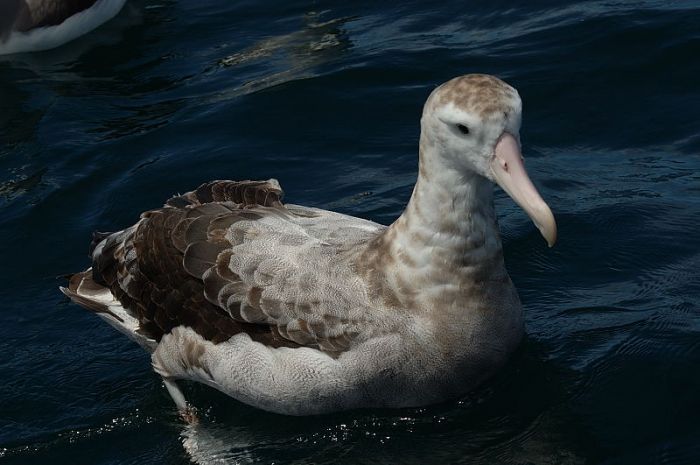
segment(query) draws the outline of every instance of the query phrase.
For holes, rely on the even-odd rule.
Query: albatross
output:
[[[0,55],[47,50],[57,47],[91,31],[115,16],[122,8],[126,0],[0,0]]]
[[[72,301],[95,313],[145,348],[177,407],[184,413],[191,408],[177,383],[183,379],[207,384],[242,402],[272,412],[291,415],[310,415],[355,408],[420,406],[455,398],[473,389],[499,369],[517,347],[524,331],[521,303],[505,267],[493,197],[493,182],[499,185],[527,213],[551,247],[557,236],[554,217],[527,175],[520,150],[521,99],[514,88],[494,76],[473,74],[454,78],[434,89],[425,103],[421,120],[418,178],[405,211],[389,226],[321,209],[282,203],[283,193],[278,181],[210,181],[185,194],[173,197],[162,207],[143,213],[136,224],[116,233],[95,233],[91,251],[92,267],[70,277],[68,288],[60,288]]]

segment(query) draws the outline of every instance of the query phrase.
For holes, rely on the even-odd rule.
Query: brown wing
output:
[[[176,326],[189,326],[209,341],[219,343],[242,331],[248,333],[253,339],[275,347],[284,346],[297,347],[296,343],[281,337],[274,326],[236,321],[225,311],[206,299],[206,285],[201,278],[203,272],[219,259],[224,246],[223,242],[196,240],[223,233],[224,223],[240,218],[250,218],[252,213],[246,210],[258,206],[284,210],[281,200],[283,194],[277,181],[265,181],[215,181],[204,184],[195,191],[170,199],[164,207],[146,212],[135,226],[107,236],[96,244],[93,254],[93,280],[98,284],[107,287],[117,299],[140,323],[140,332],[157,341]]]

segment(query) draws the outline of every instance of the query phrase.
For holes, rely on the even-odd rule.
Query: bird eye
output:
[[[470,131],[468,127],[462,124],[458,124],[456,125],[458,129],[462,134],[467,135],[471,132]]]

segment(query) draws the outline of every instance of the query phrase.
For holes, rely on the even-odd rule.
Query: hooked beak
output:
[[[491,162],[491,170],[496,182],[530,217],[550,247],[557,241],[557,229],[554,217],[550,209],[541,197],[537,190],[530,180],[524,166],[519,144],[513,135],[505,131],[497,143],[494,152],[494,156]]]

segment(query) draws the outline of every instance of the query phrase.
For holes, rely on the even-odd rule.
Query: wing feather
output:
[[[363,319],[370,318],[372,313],[366,298],[364,285],[354,273],[348,261],[353,247],[363,243],[382,230],[382,226],[342,215],[298,206],[285,207],[281,201],[283,194],[276,180],[262,181],[213,181],[202,185],[194,191],[170,199],[164,207],[144,213],[140,221],[132,227],[108,236],[96,246],[93,255],[93,272],[96,282],[106,287],[141,324],[140,331],[157,340],[177,326],[189,326],[207,339],[217,343],[245,331],[255,340],[274,346],[309,346],[334,354],[341,352],[363,337]]]

